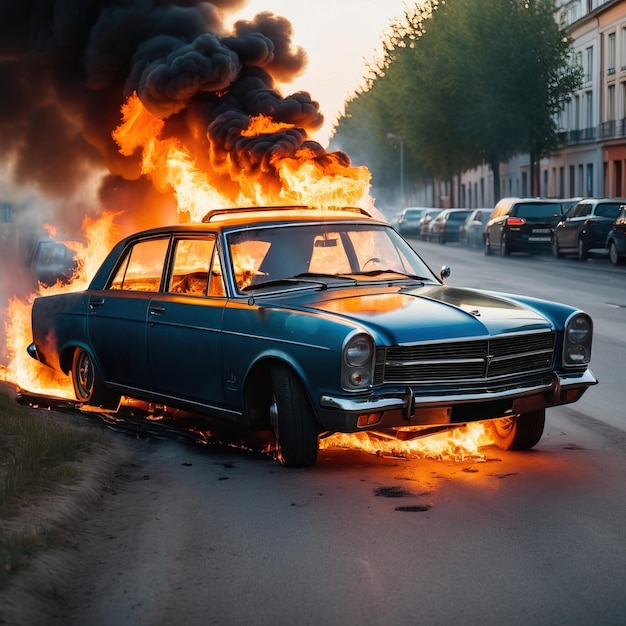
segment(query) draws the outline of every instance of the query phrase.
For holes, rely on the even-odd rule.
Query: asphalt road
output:
[[[187,445],[179,441],[126,439],[130,454],[97,513],[88,516],[72,547],[74,558],[70,575],[59,579],[48,623],[107,625],[129,624],[310,625],[345,626],[439,624],[623,625],[626,613],[626,544],[624,534],[626,515],[626,394],[623,382],[626,309],[626,268],[613,268],[604,258],[583,263],[546,257],[484,257],[481,251],[414,242],[426,260],[436,268],[447,262],[453,269],[449,284],[504,290],[560,300],[587,310],[595,321],[593,369],[601,381],[578,404],[548,410],[545,435],[534,451],[517,453],[485,448],[483,457],[460,462],[390,458],[348,450],[322,450],[315,468],[288,471],[264,455],[230,447]]]

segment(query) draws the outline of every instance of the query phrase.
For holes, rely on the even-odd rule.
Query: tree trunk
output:
[[[489,165],[493,175],[494,206],[500,199],[500,189],[499,166],[499,160],[495,154],[492,154],[491,156]]]

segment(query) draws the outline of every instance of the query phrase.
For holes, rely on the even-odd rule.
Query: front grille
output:
[[[503,377],[549,371],[553,362],[555,342],[555,334],[551,332],[516,335],[495,338],[444,343],[424,344],[378,348],[376,357],[375,383],[390,383],[417,384],[427,382],[443,382],[489,380]]]

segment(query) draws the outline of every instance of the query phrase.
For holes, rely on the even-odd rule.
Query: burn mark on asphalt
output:
[[[396,511],[405,512],[425,512],[430,510],[430,507],[426,505],[409,505],[407,506],[400,506],[395,508]]]
[[[408,497],[413,495],[409,492],[401,487],[395,486],[389,487],[383,487],[377,488],[374,492],[376,496],[380,496],[384,497],[393,498]]]

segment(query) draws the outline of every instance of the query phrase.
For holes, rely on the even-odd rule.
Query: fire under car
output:
[[[596,380],[590,369],[592,320],[585,312],[560,304],[527,297],[446,286],[447,266],[438,277],[392,226],[357,209],[315,210],[308,207],[258,207],[212,211],[199,223],[156,228],[128,236],[114,246],[86,290],[39,297],[32,306],[32,342],[27,351],[33,358],[72,377],[76,398],[80,404],[116,409],[122,397],[144,400],[275,433],[277,458],[285,466],[302,467],[316,463],[320,436],[368,431],[405,440],[482,420],[489,427],[496,444],[505,449],[529,449],[539,442],[544,428],[546,408],[576,402]]]

